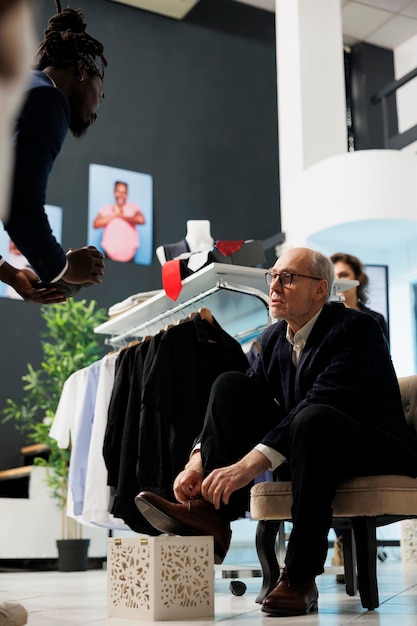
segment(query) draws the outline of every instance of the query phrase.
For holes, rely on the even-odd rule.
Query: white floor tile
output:
[[[377,610],[369,612],[362,608],[359,596],[347,597],[343,585],[336,585],[334,574],[326,574],[318,578],[319,598],[319,612],[307,616],[288,618],[274,618],[262,613],[260,607],[255,600],[261,584],[261,578],[244,579],[247,589],[243,596],[234,596],[230,591],[230,580],[221,578],[216,573],[215,586],[215,617],[188,621],[171,621],[169,626],[210,626],[221,622],[223,626],[259,626],[273,626],[281,624],[288,626],[391,626],[397,622],[403,626],[415,626],[417,611],[417,566],[402,567],[398,560],[388,560],[378,565],[378,579],[381,605]],[[137,626],[149,624],[149,621],[107,619],[107,572],[100,570],[91,570],[87,572],[70,573],[56,572],[38,572],[0,573],[0,600],[21,602],[29,612],[29,626]],[[157,624],[166,624],[166,622],[153,622]]]

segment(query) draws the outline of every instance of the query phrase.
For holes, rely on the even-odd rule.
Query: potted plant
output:
[[[46,330],[40,332],[43,357],[40,366],[37,370],[31,363],[27,364],[27,372],[22,376],[24,396],[21,402],[17,402],[12,399],[6,399],[6,407],[2,410],[3,422],[14,420],[18,431],[29,439],[30,443],[42,444],[50,449],[48,459],[36,458],[33,464],[46,466],[46,481],[51,493],[62,513],[61,540],[57,540],[58,548],[64,555],[68,557],[68,545],[74,545],[81,546],[84,552],[83,563],[87,563],[88,540],[82,540],[82,526],[66,515],[69,463],[72,446],[66,449],[59,448],[56,441],[50,438],[49,433],[60,398],[64,383],[72,373],[91,364],[103,355],[103,348],[94,332],[94,328],[107,318],[105,310],[96,308],[96,301],[76,300],[69,298],[64,304],[41,306],[41,315],[46,325]],[[66,562],[58,562],[59,570],[78,569],[86,569],[86,565],[81,567],[73,567]]]

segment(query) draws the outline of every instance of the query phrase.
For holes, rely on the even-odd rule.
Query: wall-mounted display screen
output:
[[[389,307],[388,284],[388,266],[384,265],[364,265],[365,271],[369,278],[368,291],[368,301],[366,304],[367,307],[382,314],[386,320],[389,329]]]
[[[148,174],[95,164],[90,164],[89,173],[89,212],[88,243],[95,246],[102,251],[106,258],[118,262],[132,262],[149,266],[152,262],[153,246],[152,241],[153,223],[153,198],[152,177]]]

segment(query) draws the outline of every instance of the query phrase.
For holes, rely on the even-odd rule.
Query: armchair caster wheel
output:
[[[388,558],[388,554],[387,553],[384,549],[380,548],[377,551],[377,556],[379,561],[383,562]]]
[[[233,595],[237,596],[241,596],[245,594],[246,590],[247,589],[246,584],[241,581],[232,581],[230,584],[230,590]]]

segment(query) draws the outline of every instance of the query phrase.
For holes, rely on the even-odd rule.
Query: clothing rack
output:
[[[165,327],[169,323],[176,323],[191,313],[203,307],[209,309],[222,328],[242,343],[256,337],[270,322],[268,311],[268,289],[264,278],[265,270],[257,268],[245,267],[228,264],[213,263],[183,280],[182,289],[175,303],[162,292],[109,320],[95,329],[95,333],[112,335],[105,342],[115,347],[121,347],[131,340],[154,334]]]
[[[102,324],[95,329],[95,333],[110,335],[105,341],[116,349],[125,345],[131,340],[143,338],[145,336],[154,335],[168,324],[174,324],[202,308],[207,308],[223,329],[242,344],[256,338],[271,322],[269,315],[269,289],[265,281],[265,269],[239,266],[231,264],[212,263],[182,281],[182,289],[176,301],[170,300],[163,291],[146,300]],[[220,566],[220,570],[223,578],[229,578],[261,576],[260,568],[246,568],[242,566],[231,567]],[[230,590],[236,595],[244,593],[246,586],[241,581],[231,580]]]
[[[171,319],[175,317],[176,313],[181,312],[182,314],[186,314],[186,310],[197,302],[201,302],[206,297],[217,291],[217,286],[193,298],[187,303],[176,306],[156,316],[150,320],[140,324],[125,332],[105,340],[105,344],[123,344],[126,339],[140,337],[153,326],[158,326],[160,322],[166,322],[167,319]]]

